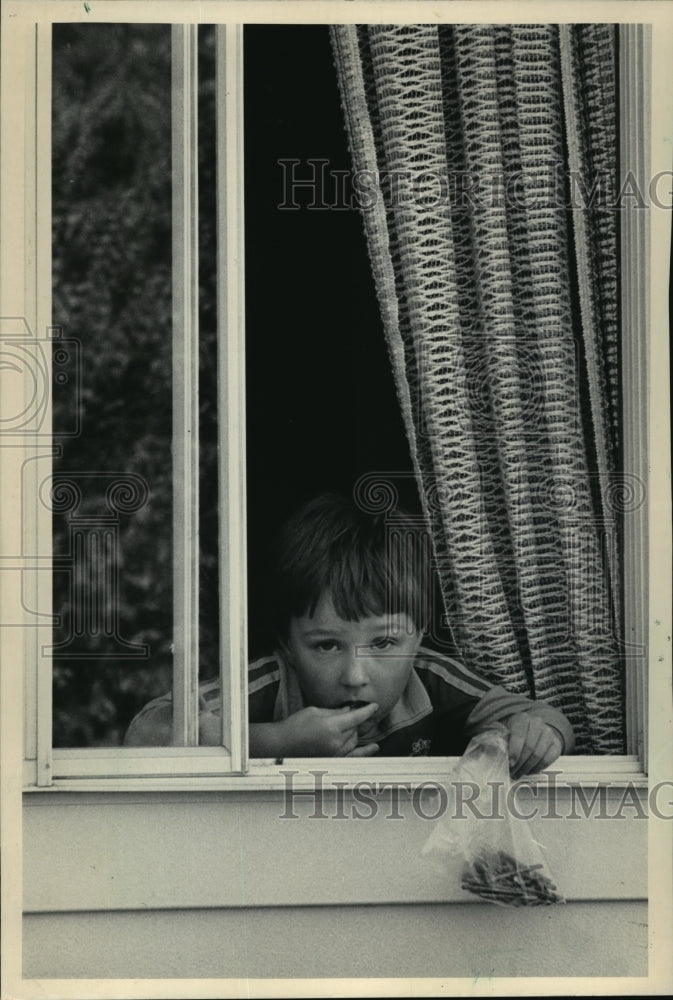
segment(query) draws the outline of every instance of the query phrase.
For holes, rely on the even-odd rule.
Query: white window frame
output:
[[[35,498],[34,510],[17,512],[24,523],[24,551],[34,557],[36,572],[16,553],[15,560],[22,571],[26,607],[39,608],[45,624],[25,628],[23,661],[26,665],[24,784],[35,789],[77,784],[78,780],[201,776],[243,773],[247,767],[245,672],[229,664],[243,664],[246,656],[244,481],[244,370],[243,206],[242,79],[242,25],[220,26],[217,39],[218,107],[217,176],[227,179],[218,192],[218,229],[225,237],[218,253],[219,435],[218,481],[222,500],[219,546],[220,590],[223,595],[220,642],[223,747],[198,747],[198,653],[199,495],[198,448],[191,446],[198,434],[198,289],[197,24],[172,25],[173,303],[174,580],[173,747],[149,748],[52,749],[51,659],[44,651],[51,643],[51,510],[37,501],[38,469],[30,460],[36,451],[48,455],[50,446],[19,437],[15,453],[31,476],[22,483]],[[25,254],[25,291],[15,307],[16,316],[25,316],[30,336],[51,326],[51,171],[43,166],[51,163],[51,24],[43,19],[23,27],[25,60],[17,70],[26,101],[21,131],[13,140],[24,148],[24,246],[30,246],[29,226],[34,218],[36,254]],[[43,352],[47,380],[51,377],[49,352]],[[41,428],[42,440],[46,439],[50,407]],[[40,462],[39,479],[45,479],[46,462]]]
[[[247,762],[244,383],[242,24],[228,22],[218,33],[218,90],[227,100],[218,104],[218,232],[227,234],[218,262],[219,383],[228,390],[221,394],[219,475],[222,523],[226,526],[220,538],[221,654],[228,682],[222,685],[223,747],[113,748],[114,749],[51,750],[51,665],[39,652],[51,641],[51,625],[12,629],[8,655],[25,666],[25,790],[264,790],[284,787],[283,766],[271,760]],[[647,783],[648,671],[651,678],[662,678],[662,663],[670,664],[670,526],[668,497],[667,342],[658,334],[666,321],[657,289],[664,288],[666,271],[649,252],[650,225],[657,240],[666,235],[666,213],[629,210],[622,216],[623,317],[629,364],[626,364],[626,471],[641,476],[654,503],[626,522],[627,635],[636,646],[649,649],[647,661],[637,651],[627,661],[628,754],[608,757],[568,756],[560,760],[562,784]],[[3,21],[3,76],[13,81],[11,114],[2,114],[4,171],[17,180],[11,205],[4,191],[0,317],[24,316],[33,337],[51,325],[51,206],[50,177],[45,181],[44,164],[51,164],[50,16],[39,4],[15,4],[16,15]],[[0,595],[12,609],[22,585],[26,607],[51,611],[51,514],[37,502],[23,521],[23,548],[18,553],[14,532],[4,529],[0,551]],[[651,161],[648,136],[636,138],[643,122],[638,112],[649,89],[650,55],[647,25],[623,25],[620,30],[620,93],[622,102],[622,160],[640,180],[667,166],[658,147]],[[446,772],[446,763],[436,760],[292,759],[296,783],[310,785],[316,767],[328,772],[326,781],[351,783],[370,776],[416,783]],[[174,137],[175,149],[182,150],[183,232],[176,238],[183,248],[183,281],[178,291],[177,313],[190,318],[195,332],[195,235],[188,220],[194,218],[195,181],[189,129],[193,129],[194,95],[186,84],[183,136]],[[182,552],[175,592],[182,593],[183,632],[194,637],[195,604],[189,604],[198,572],[198,548],[190,512],[198,511],[197,486],[188,451],[181,466],[182,494],[186,503],[176,522],[177,553]],[[0,447],[2,483],[14,482],[21,491],[22,468],[29,457],[45,453],[44,439],[18,439],[12,447]],[[190,668],[177,670],[180,742],[194,742],[195,680]],[[183,434],[195,419],[194,332],[181,345],[188,352],[185,368],[192,379],[177,400]],[[175,44],[181,46],[184,83],[193,64],[195,26],[174,29]],[[649,691],[659,712],[667,711],[667,686],[660,681]],[[114,5],[97,4],[98,20],[116,20]],[[143,3],[125,10],[125,20],[143,22]],[[189,664],[195,679],[193,643],[182,662]],[[650,302],[657,302],[658,313],[650,315]],[[661,59],[661,43],[652,39]]]

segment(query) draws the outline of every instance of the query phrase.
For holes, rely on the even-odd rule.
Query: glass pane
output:
[[[57,449],[52,490],[55,565],[53,609],[59,620],[54,632],[54,743],[56,747],[111,746],[120,744],[130,719],[146,701],[170,689],[172,628],[171,143],[170,27],[161,25],[121,25],[55,24],[53,36],[53,319],[61,336],[54,341],[54,438]]]
[[[200,421],[199,430],[200,464],[200,636],[199,671],[201,681],[219,677],[219,625],[220,603],[218,568],[218,503],[217,353],[217,298],[216,271],[217,249],[215,83],[215,25],[205,25],[198,28],[199,120],[198,140],[199,144],[199,390]]]

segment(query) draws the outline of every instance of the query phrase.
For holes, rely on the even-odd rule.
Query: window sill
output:
[[[139,754],[122,758],[116,753],[100,755],[68,756],[68,768],[63,768],[63,759],[54,759],[54,779],[48,787],[37,786],[31,776],[28,761],[25,790],[31,797],[36,793],[46,793],[46,797],[65,792],[170,792],[183,793],[198,792],[281,793],[290,786],[295,790],[320,788],[326,792],[348,789],[361,782],[381,788],[395,784],[412,790],[428,783],[448,782],[459,758],[421,758],[355,759],[313,758],[287,759],[280,765],[274,759],[253,761],[247,774],[221,774],[224,762],[222,752],[215,748],[213,753],[199,751],[197,760],[174,747],[170,752],[141,758]],[[576,786],[622,788],[628,785],[635,788],[647,788],[648,779],[636,754],[604,757],[572,756],[560,757],[552,769],[520,780],[521,784],[559,788]],[[110,759],[114,760],[115,775],[110,774]],[[162,761],[161,773],[157,772],[156,761]],[[170,764],[174,773],[165,773],[165,767]],[[118,766],[123,763],[125,774]]]

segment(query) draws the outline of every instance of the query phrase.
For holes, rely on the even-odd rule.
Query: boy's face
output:
[[[365,618],[359,621],[347,621],[337,615],[329,594],[325,594],[318,603],[312,616],[291,618],[285,651],[295,670],[308,705],[326,708],[336,708],[347,704],[376,702],[379,707],[372,721],[377,721],[385,717],[400,698],[407,684],[422,637],[406,613]]]

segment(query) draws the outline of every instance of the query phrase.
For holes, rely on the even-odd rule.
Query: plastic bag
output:
[[[462,862],[458,869],[463,889],[485,900],[504,906],[527,906],[548,905],[566,902],[557,890],[539,844],[534,840],[527,820],[516,816],[512,808],[513,798],[508,759],[508,733],[504,726],[498,724],[476,736],[468,746],[449,785],[451,807],[438,819],[423,849],[422,854],[434,854],[452,863],[457,859]]]

